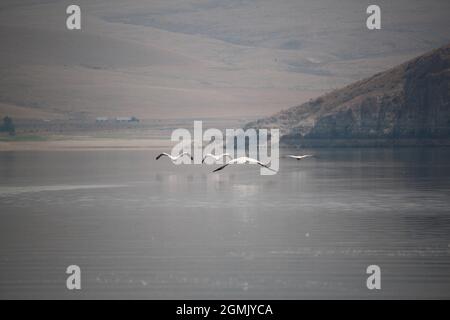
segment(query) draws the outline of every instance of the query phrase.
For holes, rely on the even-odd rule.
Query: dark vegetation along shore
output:
[[[3,119],[2,124],[0,124],[0,133],[4,133],[9,135],[10,136],[14,136],[15,134],[15,126],[11,117],[5,116]]]
[[[391,69],[324,95],[301,105],[293,107],[266,118],[247,124],[246,128],[280,128],[281,142],[285,144],[310,147],[355,146],[381,146],[450,145],[450,44],[449,44]]]

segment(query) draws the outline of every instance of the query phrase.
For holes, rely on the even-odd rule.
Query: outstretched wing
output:
[[[257,164],[259,164],[259,165],[268,169],[275,172],[277,171],[273,169],[268,166],[268,164],[263,164],[262,162],[258,161],[257,160]]]
[[[215,159],[216,161],[220,159],[221,158],[226,157],[224,158],[229,157],[231,160],[232,158],[232,156],[230,154],[226,153],[219,155],[216,156],[212,154],[206,154],[202,160],[202,163],[204,163],[204,161],[205,161],[207,157],[211,157]]]
[[[203,157],[202,161],[202,165],[203,164],[207,157],[213,156],[211,154],[207,154]]]
[[[185,155],[188,155],[193,162],[194,159],[192,155],[191,157],[191,154],[187,152],[182,153],[179,157],[179,158]]]
[[[168,156],[168,154],[166,153],[163,153],[159,154],[156,158],[156,160],[158,160],[163,156]]]
[[[213,172],[215,172],[219,171],[223,169],[230,164],[228,163],[214,170]]]

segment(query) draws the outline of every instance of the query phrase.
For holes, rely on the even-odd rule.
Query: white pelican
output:
[[[306,154],[308,155],[302,155],[298,156],[292,155],[287,155],[286,157],[292,158],[298,160],[302,160],[309,157],[313,157],[313,155]]]
[[[173,156],[169,154],[164,152],[164,153],[159,154],[156,158],[156,160],[160,159],[162,156],[166,156],[170,158],[173,162],[174,161],[184,156],[184,155],[188,155],[191,159],[192,160],[194,160],[192,156],[187,152],[185,152],[177,156]]]
[[[247,163],[252,164],[257,164],[261,166],[269,169],[275,171],[269,167],[267,166],[269,165],[264,164],[258,160],[252,158],[246,157],[238,157],[240,158],[236,158],[229,161],[224,165],[214,170],[213,172],[215,172],[223,169],[227,166],[231,164],[243,164]]]
[[[231,155],[229,153],[225,153],[217,155],[214,155],[209,153],[205,155],[202,160],[202,162],[203,164],[205,160],[208,156],[209,157],[216,159],[214,160],[217,161],[222,158],[225,157],[230,157],[228,158],[232,159]]]

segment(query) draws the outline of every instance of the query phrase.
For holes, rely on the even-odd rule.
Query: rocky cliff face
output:
[[[450,138],[450,45],[447,45],[396,67],[322,96],[314,100],[278,113],[273,116],[248,124],[247,127],[260,128],[280,128],[282,137],[285,142],[294,143],[306,139],[440,139]]]

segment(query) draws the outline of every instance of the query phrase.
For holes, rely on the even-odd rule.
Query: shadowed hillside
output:
[[[270,117],[248,124],[247,127],[264,128],[280,128],[283,141],[290,144],[301,144],[308,140],[307,144],[323,145],[325,140],[348,139],[445,139],[450,138],[450,44],[440,48],[391,69],[327,94],[303,104],[280,112]]]

